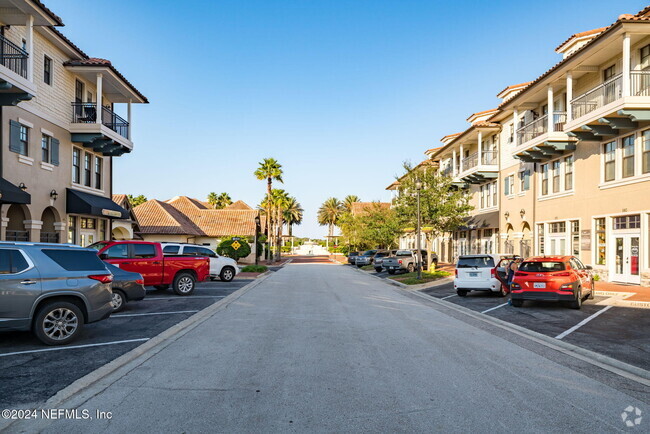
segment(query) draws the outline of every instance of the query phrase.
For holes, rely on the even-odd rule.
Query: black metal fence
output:
[[[55,232],[41,232],[40,239],[41,242],[48,243],[59,243],[59,234]]]
[[[6,241],[23,242],[30,241],[29,238],[29,232],[25,231],[7,230],[6,233]]]
[[[97,120],[97,102],[72,102],[73,112],[72,123],[95,123]],[[103,125],[118,133],[123,137],[128,138],[128,133],[129,123],[107,107],[102,107],[101,121]]]
[[[16,73],[24,78],[27,78],[27,65],[28,53],[20,47],[7,39],[4,36],[0,35],[0,64]]]

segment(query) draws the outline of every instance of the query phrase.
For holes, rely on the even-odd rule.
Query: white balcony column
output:
[[[547,133],[554,131],[554,104],[553,87],[549,84],[547,88]]]
[[[622,65],[622,97],[630,96],[630,79],[631,57],[631,45],[630,36],[628,32],[623,35],[623,42]]]
[[[572,71],[568,71],[566,78],[566,99],[567,97],[566,106],[566,121],[569,122],[572,120],[572,107],[571,102],[573,98],[573,82]]]
[[[33,26],[34,18],[32,15],[28,15],[26,22],[26,35],[25,39],[26,45],[26,49],[28,53],[27,64],[27,79],[31,82],[33,82],[34,58],[33,54]]]
[[[461,143],[460,147],[459,170],[459,171],[461,174],[464,170],[464,161],[463,163],[464,157],[464,149],[462,144]]]
[[[102,102],[103,88],[103,74],[97,72],[96,81],[97,103],[96,111],[97,109],[96,118],[96,123],[101,125],[102,121],[103,101]]]
[[[479,130],[478,133],[478,158],[477,165],[481,165],[483,161],[482,154],[482,131]]]
[[[518,135],[517,131],[518,127],[518,109],[515,107],[513,111],[513,132],[514,130],[513,137],[513,144],[514,148],[517,148],[518,144]]]
[[[127,139],[131,140],[131,132],[132,112],[132,101],[130,98],[127,107],[127,119],[128,123],[127,132]]]
[[[452,173],[454,177],[456,176],[458,172],[457,169],[457,164],[456,166],[457,158],[456,151],[455,148],[452,152]]]

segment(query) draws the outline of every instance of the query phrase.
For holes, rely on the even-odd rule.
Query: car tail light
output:
[[[402,260],[397,261],[400,263],[398,264],[402,264]]]
[[[571,273],[569,272],[561,272],[553,274],[553,276],[560,277],[570,277],[571,275]]]
[[[111,283],[113,280],[113,275],[111,274],[106,274],[102,275],[88,275],[87,277],[91,279],[96,280],[100,282],[105,284],[107,283]]]
[[[517,271],[517,272],[514,273],[514,276],[524,276],[528,275],[528,273],[522,272]]]
[[[138,279],[134,282],[137,284],[144,285],[144,279]]]
[[[496,273],[495,269],[491,269],[491,278],[495,278],[496,277]]]
[[[573,284],[572,283],[568,283],[560,286],[560,290],[571,290],[571,292],[573,288]]]
[[[521,289],[521,286],[517,283],[513,283],[515,282],[511,283],[511,288],[512,290],[516,290]]]

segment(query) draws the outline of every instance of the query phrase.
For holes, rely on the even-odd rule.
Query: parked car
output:
[[[375,271],[380,273],[383,269],[383,261],[385,257],[387,257],[394,256],[397,251],[398,250],[392,250],[388,251],[385,251],[379,252],[375,255],[373,264],[374,262]]]
[[[95,243],[89,247],[96,248],[99,258],[124,270],[139,273],[143,276],[145,286],[153,286],[159,289],[165,289],[171,286],[176,294],[185,296],[194,292],[196,283],[208,279],[210,271],[210,264],[208,256],[163,256],[161,244],[156,242],[134,241],[112,241]]]
[[[166,256],[172,255],[181,256],[207,256],[210,261],[210,279],[215,280],[218,276],[222,281],[231,282],[240,271],[236,261],[231,258],[219,255],[208,247],[191,244],[167,243],[161,243],[163,248],[163,254]]]
[[[368,265],[372,264],[374,255],[376,254],[378,250],[374,249],[376,250],[367,250],[360,254],[356,257],[355,262],[356,266],[360,268],[366,265]]]
[[[356,257],[360,254],[359,253],[358,251],[352,251],[354,252],[349,252],[348,257],[348,264],[355,265],[356,261]]]
[[[109,263],[105,263],[108,270],[113,276],[113,281],[111,285],[112,293],[113,314],[122,311],[126,306],[127,302],[134,301],[139,301],[145,298],[146,292],[144,285],[144,278],[138,273],[127,271],[113,265]]]
[[[31,330],[40,341],[48,345],[61,345],[70,343],[78,337],[85,324],[107,319],[113,311],[111,285],[113,277],[103,262],[98,258],[93,250],[67,245],[43,243],[21,243],[1,242],[0,247],[0,285],[2,301],[0,305],[0,330]]]
[[[388,273],[392,275],[398,272],[412,272],[416,270],[417,266],[417,250],[398,249],[394,256],[386,257],[383,258],[382,267],[387,269]],[[428,270],[428,263],[427,258],[428,252],[425,250],[421,250],[422,262],[422,270]],[[431,259],[435,267],[437,265],[438,259],[436,254],[432,252]]]
[[[498,294],[505,297],[509,291],[507,285],[507,265],[516,257],[513,255],[491,254],[475,254],[473,255],[462,255],[458,258],[455,268],[454,288],[459,296],[466,296],[469,291],[485,291]]]
[[[573,309],[580,309],[585,296],[593,300],[595,285],[591,266],[585,266],[576,256],[540,256],[527,259],[519,265],[518,271],[515,272],[511,287],[511,302],[514,307],[522,307],[525,300],[568,301]]]

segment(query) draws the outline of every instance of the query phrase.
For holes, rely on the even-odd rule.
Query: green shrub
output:
[[[593,278],[594,281],[600,281],[600,276],[597,274],[595,274]]]
[[[262,273],[267,271],[268,267],[267,266],[259,265],[247,265],[240,270],[243,272],[257,272]]]
[[[236,260],[246,257],[251,254],[251,250],[250,246],[245,238],[240,239],[242,240],[236,241],[230,239],[226,239],[220,243],[216,250],[217,254],[229,257]],[[239,248],[236,249],[231,246],[236,242],[240,243],[239,244]]]
[[[291,252],[291,246],[287,245],[288,246],[282,246],[281,248],[281,252],[283,253],[287,253]]]

